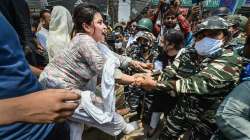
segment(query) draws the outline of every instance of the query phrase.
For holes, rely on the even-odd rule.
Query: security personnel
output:
[[[210,138],[214,133],[217,128],[215,124],[214,117],[217,108],[226,95],[232,88],[238,84],[240,72],[242,68],[242,59],[238,55],[238,54],[230,50],[224,49],[225,42],[227,42],[228,32],[228,25],[226,21],[218,16],[206,18],[206,20],[198,25],[198,30],[196,34],[196,41],[194,47],[188,48],[181,53],[174,61],[172,65],[165,68],[160,76],[155,80],[151,77],[145,75],[136,79],[136,84],[148,90],[157,90],[165,94],[169,94],[172,96],[178,96],[178,99],[174,108],[165,116],[166,120],[166,124],[160,135],[160,140],[168,140],[177,139],[189,129],[195,137],[205,140]]]
[[[132,59],[144,62],[152,63],[156,58],[158,55],[157,47],[155,42],[156,38],[155,37],[151,32],[143,31],[139,31],[135,36],[135,42],[131,44],[127,51],[127,55],[131,57]],[[152,94],[148,94],[144,89],[130,85],[125,88],[125,93],[127,96],[128,102],[130,107],[132,111],[136,111],[138,113],[138,117],[142,117],[145,118],[145,116],[149,116],[144,114],[149,112],[148,111],[152,101]],[[132,75],[138,72],[131,69],[128,69],[127,72],[131,75]]]
[[[229,44],[230,44],[230,46],[229,48],[235,51],[241,55],[242,55],[244,46],[245,46],[246,39],[245,30],[245,26],[247,22],[248,19],[244,16],[240,15],[230,15],[226,17],[229,24],[229,32],[231,33],[232,39]]]

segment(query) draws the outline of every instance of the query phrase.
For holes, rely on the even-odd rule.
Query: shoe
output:
[[[133,122],[127,123],[127,125],[125,129],[123,131],[124,134],[128,134],[134,131],[139,128],[139,125],[137,121],[135,121]]]

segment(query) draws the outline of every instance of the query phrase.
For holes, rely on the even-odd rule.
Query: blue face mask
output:
[[[212,38],[206,37],[201,40],[195,43],[195,48],[198,54],[202,56],[207,56],[211,55],[221,49],[222,44],[223,46],[223,41],[221,40],[214,39]]]

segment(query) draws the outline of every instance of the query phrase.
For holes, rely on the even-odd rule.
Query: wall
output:
[[[131,0],[119,0],[118,16],[118,22],[124,21],[128,21],[130,17]]]

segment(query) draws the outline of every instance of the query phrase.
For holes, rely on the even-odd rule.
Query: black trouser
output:
[[[136,120],[138,119],[142,119],[143,122],[146,123],[150,120],[150,116],[151,114],[150,110],[154,96],[154,94],[153,93],[149,93],[141,88],[137,87],[129,86],[127,86],[125,90],[126,100],[127,101],[130,108],[132,112],[135,111],[138,113],[135,117],[134,119]]]
[[[173,108],[175,107],[177,101],[177,97],[173,97],[166,93],[161,93],[158,91],[156,92],[155,90],[154,94],[155,94],[154,98],[152,102],[152,105],[150,111],[153,112],[165,112],[167,115],[167,111],[168,112]],[[157,93],[158,92],[160,93]]]

